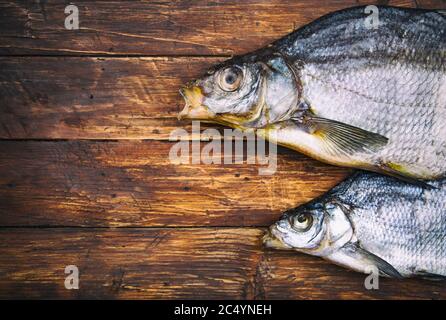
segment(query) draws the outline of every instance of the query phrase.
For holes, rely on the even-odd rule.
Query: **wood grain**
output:
[[[0,196],[0,299],[23,298],[228,299],[409,299],[446,299],[444,282],[381,279],[379,291],[364,290],[364,275],[348,271],[317,258],[291,252],[268,250],[262,247],[260,239],[264,231],[283,211],[321,195],[352,171],[322,164],[291,151],[279,148],[278,172],[272,176],[259,176],[259,165],[245,164],[233,165],[171,164],[168,157],[173,143],[166,141],[173,130],[183,128],[191,132],[190,123],[176,121],[176,114],[183,104],[177,89],[184,83],[199,76],[209,67],[233,55],[258,49],[326,13],[359,4],[384,4],[446,9],[446,2],[441,0],[391,1],[236,0],[195,1],[75,1],[80,11],[80,30],[70,31],[64,28],[66,2],[59,1],[0,1]],[[80,268],[80,290],[66,290],[64,268],[72,263]]]
[[[185,103],[178,93],[180,86],[204,73],[208,68],[223,58],[71,58],[51,57],[13,58],[0,58],[0,138],[6,139],[168,139],[173,130],[183,127],[191,132],[190,121],[178,122],[177,115]]]
[[[414,6],[414,0],[368,1],[346,0],[342,1],[284,0],[259,0],[237,1],[218,0],[210,1],[203,0],[193,1],[121,1],[76,1],[79,11],[80,30],[66,30],[64,26],[66,4],[58,1],[33,2],[27,1],[1,1],[0,9],[0,54],[7,55],[37,54],[54,55],[74,54],[103,55],[127,54],[140,55],[207,55],[238,54],[260,48],[323,15],[336,10],[361,4],[389,4],[403,6]]]
[[[169,152],[174,143],[155,141],[10,141],[1,141],[0,146],[0,225],[7,226],[35,225],[66,226],[269,226],[279,216],[281,211],[307,201],[321,194],[345,177],[349,170],[326,165],[285,149],[279,149],[277,172],[272,176],[259,175],[259,168],[267,165],[239,164],[172,164],[169,159]]]
[[[320,259],[293,252],[263,250],[261,243],[262,229],[247,228],[137,229],[56,229],[51,230],[29,229],[0,229],[0,298],[105,298],[146,299],[175,298],[212,299],[329,299],[392,298],[396,299],[423,298],[446,299],[446,289],[443,283],[423,280],[404,280],[380,279],[379,290],[365,290],[364,285],[365,276],[333,265]],[[66,265],[76,265],[79,269],[80,277],[79,290],[67,290],[64,286],[65,275],[64,270]]]
[[[175,117],[184,104],[178,92],[181,85],[200,76],[211,66],[225,59],[224,57],[132,58],[89,58],[3,57],[0,62],[0,139],[168,139],[171,132],[181,126],[190,130],[189,121],[179,122]]]
[[[416,7],[426,9],[446,9],[446,1],[444,0],[415,0],[416,6]]]

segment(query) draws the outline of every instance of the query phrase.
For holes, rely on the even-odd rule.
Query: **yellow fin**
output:
[[[328,119],[312,116],[308,116],[303,119],[303,124],[309,128],[311,134],[320,138],[324,144],[326,151],[334,157],[351,156],[358,153],[375,153],[385,146],[388,142],[388,138],[376,133],[372,132],[340,122]]]

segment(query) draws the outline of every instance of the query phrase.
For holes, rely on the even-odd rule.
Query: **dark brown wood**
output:
[[[174,143],[158,141],[71,141],[46,142],[40,141],[1,141],[0,146],[0,226],[40,225],[63,226],[256,226],[267,226],[277,219],[282,211],[320,195],[347,175],[348,170],[326,165],[282,148],[278,158],[277,172],[272,176],[259,175],[258,169],[267,165],[239,164],[172,164],[169,159],[169,152]]]
[[[185,104],[178,91],[180,86],[204,73],[210,66],[222,60],[221,58],[66,58],[58,57],[7,58],[0,58],[0,138],[7,139],[138,139],[168,139],[173,130],[183,127],[190,131],[190,121],[178,122],[177,114]]]
[[[444,0],[415,0],[416,5],[418,8],[431,9],[446,9],[446,1]]]
[[[365,275],[355,273],[333,265],[319,258],[307,256],[299,253],[264,250],[261,245],[263,230],[250,228],[134,229],[57,229],[0,229],[0,298],[122,298],[149,299],[172,298],[217,299],[239,298],[258,299],[340,299],[379,298],[408,299],[446,298],[446,289],[443,283],[423,280],[404,280],[380,279],[379,290],[366,290],[364,286]],[[67,290],[64,286],[65,275],[64,270],[66,265],[77,265],[80,275],[79,290]]]
[[[332,11],[361,4],[389,4],[403,6],[414,6],[414,0],[368,1],[346,0],[342,1],[284,0],[266,0],[230,1],[224,0],[204,1],[184,1],[159,1],[153,2],[127,1],[123,2],[109,1],[76,1],[79,11],[80,30],[65,30],[64,24],[66,3],[60,2],[3,1],[0,6],[0,54],[26,54],[77,55],[81,54],[98,55],[128,54],[143,55],[204,55],[239,54],[262,47],[268,43],[321,16]]]
[[[0,1],[0,140],[0,216],[0,298],[133,298],[137,299],[182,298],[224,299],[229,298],[267,299],[407,299],[446,299],[444,282],[381,279],[379,291],[364,289],[364,276],[333,265],[320,259],[292,252],[268,250],[261,246],[262,229],[278,218],[282,211],[307,201],[323,193],[349,174],[350,170],[325,165],[288,150],[279,149],[278,172],[272,176],[258,175],[259,165],[245,164],[233,165],[171,164],[168,155],[173,143],[166,141],[173,130],[183,128],[191,132],[190,123],[176,121],[176,115],[183,103],[177,91],[182,84],[199,76],[208,68],[231,55],[258,49],[326,13],[353,5],[380,4],[446,9],[446,2],[439,0],[317,1],[309,0],[181,1],[75,1],[80,10],[80,31],[64,30],[65,3],[58,1]],[[64,267],[73,264],[80,268],[80,290],[64,289]]]
[[[179,87],[186,82],[199,76],[211,66],[226,58],[220,57],[205,58],[201,57],[157,58],[121,58],[117,59],[103,58],[16,58],[6,57],[0,59],[0,138],[7,139],[168,139],[170,133],[180,126],[188,127],[189,121],[179,122],[176,118],[177,112],[182,108],[183,102],[178,93]]]

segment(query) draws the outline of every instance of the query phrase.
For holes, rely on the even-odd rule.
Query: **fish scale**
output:
[[[264,238],[264,242],[267,246],[280,249],[292,249],[309,254],[319,256],[335,263],[354,270],[366,273],[370,273],[370,266],[374,266],[385,275],[397,277],[410,277],[417,276],[438,279],[446,277],[446,179],[433,182],[430,188],[412,184],[390,177],[368,172],[358,172],[322,196],[308,203],[285,212],[280,220],[271,226]],[[302,227],[300,222],[304,216],[307,224]]]
[[[188,84],[180,90],[187,104],[178,117],[219,123],[243,130],[253,130],[261,137],[303,153],[326,163],[378,172],[410,180],[423,180],[438,179],[446,176],[446,78],[446,15],[439,11],[376,6],[378,22],[372,29],[365,23],[370,17],[363,6],[343,10],[328,14],[259,50],[230,59],[211,69],[204,77]]]
[[[375,41],[373,36],[364,38],[351,36],[352,30],[361,33],[363,20],[354,18],[355,14],[353,9],[346,16],[338,29],[346,25],[354,25],[354,28],[346,28],[347,32],[341,33],[348,41],[346,47],[329,32],[334,30],[328,27],[322,32],[317,32],[325,27],[315,25],[311,31],[317,36],[313,37],[297,36],[287,53],[298,52],[304,57],[305,64],[300,74],[303,82],[303,95],[318,115],[365,129],[390,138],[390,143],[382,150],[367,160],[373,163],[383,162],[396,163],[405,166],[405,170],[421,176],[428,172],[431,177],[445,175],[446,165],[444,136],[439,135],[445,119],[444,111],[446,105],[437,103],[435,99],[446,91],[444,50],[446,40],[444,19],[430,13],[413,17],[411,22],[406,25],[403,37],[395,37],[399,32],[390,32],[388,37],[380,35],[382,41]],[[389,25],[398,20],[387,15],[392,13],[392,9],[387,8],[379,11],[384,16],[383,23]],[[430,145],[429,153],[434,152],[437,156],[434,162],[432,157],[423,156],[425,145]],[[430,61],[435,63],[426,70],[426,63],[421,63],[416,67],[410,61]],[[352,47],[357,49],[359,55],[344,59]],[[328,45],[311,52],[312,47],[329,42]],[[416,32],[409,32],[416,22]],[[368,49],[373,53],[368,56],[364,54]],[[334,61],[327,61],[320,57],[328,57]],[[432,28],[436,29],[436,36],[432,35]],[[387,47],[387,55],[381,52]],[[441,49],[431,50],[435,45]],[[315,37],[322,39],[319,43]],[[351,115],[353,106],[355,114]]]
[[[426,189],[382,176],[365,174],[354,178],[348,189],[341,193],[334,195],[342,202],[346,202],[353,205],[354,209],[349,216],[356,235],[363,248],[377,255],[387,261],[403,275],[409,275],[414,272],[424,271],[430,273],[441,275],[446,275],[446,179],[434,184],[438,189]]]
[[[423,153],[423,149],[428,145],[434,146],[435,150],[441,153],[444,147],[444,137],[438,136],[442,124],[434,120],[438,117],[441,119],[445,114],[438,114],[436,104],[431,101],[426,101],[424,91],[433,92],[438,92],[440,73],[437,73],[435,81],[430,79],[435,77],[436,73],[427,73],[407,71],[407,75],[403,75],[398,84],[391,83],[390,87],[377,78],[383,79],[383,74],[390,74],[389,78],[398,79],[398,72],[402,71],[399,66],[383,68],[378,68],[362,74],[356,71],[351,75],[344,72],[328,72],[319,77],[324,79],[320,81],[311,74],[316,67],[309,67],[302,71],[304,82],[304,96],[314,108],[315,113],[323,117],[350,124],[391,138],[390,143],[378,153],[373,155],[371,161],[397,162],[409,166],[413,163],[424,166],[435,175],[440,175],[445,171],[446,159],[438,157],[434,163],[428,158],[423,162],[417,162],[418,156]],[[414,78],[423,79],[426,85],[420,87],[420,92],[414,91],[410,85],[406,91],[403,86]],[[351,105],[355,106],[356,117],[351,115]],[[400,111],[405,108],[409,108],[415,111],[409,113]],[[391,94],[398,89],[399,95]],[[333,83],[331,90],[326,87]],[[367,96],[374,94],[373,99]],[[403,89],[408,95],[402,94]],[[421,103],[424,108],[418,108]],[[346,106],[345,101],[350,102]]]

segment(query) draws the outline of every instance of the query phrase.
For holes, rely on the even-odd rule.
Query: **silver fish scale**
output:
[[[287,54],[296,56],[303,65],[300,70],[304,98],[318,116],[338,121],[389,137],[389,142],[381,151],[374,155],[356,154],[358,160],[365,159],[375,164],[388,163],[401,166],[401,170],[416,176],[444,176],[446,171],[446,20],[443,15],[433,12],[417,13],[393,8],[380,8],[380,26],[376,29],[367,30],[364,26],[364,9],[358,8],[325,18],[303,29],[292,38],[284,40],[278,44]]]
[[[404,276],[427,273],[446,276],[446,179],[433,183],[439,189],[427,189],[401,182],[391,178],[368,173],[357,175],[344,183],[340,187],[333,190],[334,196],[341,202],[347,204],[353,209],[349,217],[353,226],[355,235],[364,249],[380,257],[388,262]]]
[[[436,175],[446,172],[445,142],[446,132],[445,128],[446,118],[446,73],[437,71],[428,71],[398,62],[381,66],[364,66],[360,69],[341,70],[335,67],[328,71],[314,65],[307,65],[302,72],[302,76],[305,98],[312,107],[314,112],[319,116],[349,124],[373,132],[378,133],[389,138],[389,143],[378,153],[373,155],[372,162],[393,162],[406,167],[408,171],[416,171],[419,165]]]

